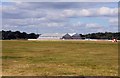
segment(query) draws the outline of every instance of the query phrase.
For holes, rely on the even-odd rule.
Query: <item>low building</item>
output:
[[[64,39],[72,39],[71,35],[69,35],[68,33],[66,34],[61,38]]]
[[[80,34],[76,33],[77,34],[72,35],[72,39],[81,39],[81,38]]]
[[[65,39],[81,39],[80,35],[76,33],[69,33],[65,34],[55,33],[50,33],[46,34],[42,34],[36,39],[39,40],[52,40]]]
[[[36,39],[39,40],[51,40],[62,39],[62,37],[66,34],[53,33],[48,33],[46,34],[42,34]]]

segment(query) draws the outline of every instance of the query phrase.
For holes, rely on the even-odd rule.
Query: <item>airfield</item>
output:
[[[114,43],[110,41],[106,40],[97,41],[95,40],[51,40],[6,40],[2,41],[2,75],[5,76],[118,76],[118,42]]]

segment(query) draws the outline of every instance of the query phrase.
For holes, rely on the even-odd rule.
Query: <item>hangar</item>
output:
[[[81,38],[80,34],[76,33],[77,34],[72,35],[72,39],[81,39]]]
[[[47,34],[42,34],[36,39],[39,40],[52,40],[65,39],[81,39],[81,36],[77,33],[69,33],[65,34],[55,33],[45,33]]]
[[[62,39],[62,37],[66,34],[53,33],[45,33],[47,34],[42,34],[36,39],[41,40],[51,40]]]

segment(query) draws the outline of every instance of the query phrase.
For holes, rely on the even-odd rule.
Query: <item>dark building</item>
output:
[[[66,34],[61,38],[64,39],[72,39],[72,38],[68,33]]]
[[[72,39],[81,39],[81,38],[80,34],[76,33],[77,34],[72,35]]]

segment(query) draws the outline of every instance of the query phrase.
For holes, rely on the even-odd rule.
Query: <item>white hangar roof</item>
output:
[[[76,33],[44,33],[46,34],[42,34],[36,39],[60,39],[64,37],[62,36],[65,36],[67,34],[71,36],[72,37],[74,35],[76,35]]]
[[[66,34],[54,33],[45,33],[47,34],[42,34],[39,36],[44,37],[51,37],[49,36],[54,37],[60,37],[65,35]]]
[[[60,39],[66,34],[54,33],[45,33],[47,34],[42,34],[36,39],[49,39],[47,40],[56,39]]]

